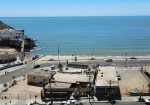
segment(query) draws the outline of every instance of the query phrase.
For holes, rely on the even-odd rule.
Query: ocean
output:
[[[93,52],[93,55],[106,56],[123,56],[127,53],[129,55],[137,56],[141,56],[150,55],[150,17],[148,16],[98,16],[92,17],[88,16],[90,17],[0,17],[0,20],[13,27],[16,29],[24,29],[26,35],[37,40],[37,42],[36,42],[38,46],[36,50],[31,52],[33,54],[42,54],[57,55],[58,49],[58,44],[59,46],[60,55],[91,55]]]

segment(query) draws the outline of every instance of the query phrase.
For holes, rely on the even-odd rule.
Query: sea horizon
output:
[[[0,16],[0,18],[45,18],[58,17],[150,17],[150,15],[110,15],[106,16],[108,15],[104,16],[106,15],[99,16],[97,15],[98,16],[94,15],[93,16],[91,15],[87,16],[89,15],[85,16],[87,15],[83,16],[78,15],[80,16],[77,15],[73,16],[69,15],[67,16]]]
[[[61,56],[62,55],[91,55],[92,51],[95,56],[124,56],[127,52],[131,57],[132,55],[139,56],[149,56],[150,54],[150,16],[70,16],[66,16],[64,17],[0,17],[0,20],[13,27],[16,29],[23,29],[25,30],[25,34],[30,37],[37,40],[37,44],[38,46],[36,50],[30,53],[35,54],[42,54],[57,55],[58,47],[58,43]]]

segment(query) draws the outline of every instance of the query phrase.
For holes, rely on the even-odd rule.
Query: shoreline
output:
[[[50,61],[55,60],[56,62],[59,58],[59,60],[70,60],[74,61],[75,59],[76,56],[77,58],[77,60],[91,60],[92,56],[82,55],[73,56],[69,55],[60,55],[58,59],[58,56],[59,55],[39,55],[42,57],[38,60],[41,61]],[[93,56],[94,60],[93,58],[93,62],[95,60],[104,60],[108,59],[117,60],[127,60],[125,59],[130,60],[150,60],[150,55],[146,56],[126,56],[128,57],[124,56]],[[131,59],[133,57],[136,59]]]
[[[138,58],[136,59],[146,60],[150,60],[150,54],[148,55],[136,55],[128,54],[127,57],[124,53],[124,55],[112,55],[114,54],[110,55],[112,54],[108,55],[94,55],[92,56],[92,53],[90,56],[90,54],[88,55],[84,54],[86,55],[82,54],[60,54],[59,56],[60,60],[66,58],[64,59],[72,60],[72,56],[74,59],[75,55],[79,60],[82,59],[80,60],[84,59],[82,60],[86,59],[84,60],[90,60],[92,57],[96,59],[98,60],[101,59],[107,59],[122,60],[129,59],[133,57]],[[42,48],[35,47],[37,48],[34,49],[29,52],[27,52],[27,56],[28,56],[32,57],[36,55],[42,56],[46,56],[48,60],[49,59],[53,59],[58,60],[58,56],[57,52],[56,54],[40,54],[35,52],[42,49]]]

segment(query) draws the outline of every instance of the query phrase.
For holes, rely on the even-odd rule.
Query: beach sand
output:
[[[58,57],[57,55],[41,55],[41,57],[37,60],[40,61],[52,61],[52,60],[56,61],[61,60],[59,61],[64,61],[68,60],[71,61],[75,61],[75,57],[78,59],[76,60],[84,61],[91,60],[92,57],[91,56],[82,55],[76,56],[62,55]],[[102,60],[103,61],[107,59],[120,60],[124,60],[124,62],[127,58],[129,61],[131,57],[134,57],[132,56],[126,56],[128,57],[124,56],[93,56],[94,59],[97,60]],[[134,58],[137,58],[139,60],[150,60],[150,56],[137,56]]]

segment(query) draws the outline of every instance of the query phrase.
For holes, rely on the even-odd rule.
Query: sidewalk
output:
[[[26,66],[25,64],[23,65],[21,65],[13,67],[3,70],[0,71],[0,78],[2,74],[3,75],[5,75],[3,74],[8,73],[22,68]],[[0,84],[0,93],[7,88],[12,84],[13,80],[8,83],[7,84],[6,82],[7,86],[5,89],[4,84]],[[15,80],[19,79],[20,78],[16,78]]]
[[[129,96],[125,97],[122,97],[122,100],[120,101],[125,102],[134,102],[132,101],[137,102],[140,97],[141,96],[133,96],[127,97]],[[146,99],[150,99],[150,96],[142,96],[142,98]]]
[[[26,66],[26,64],[22,65],[21,65],[13,67],[6,69],[0,71],[0,75],[5,75],[3,74],[8,73],[14,71],[18,69],[20,69]]]

